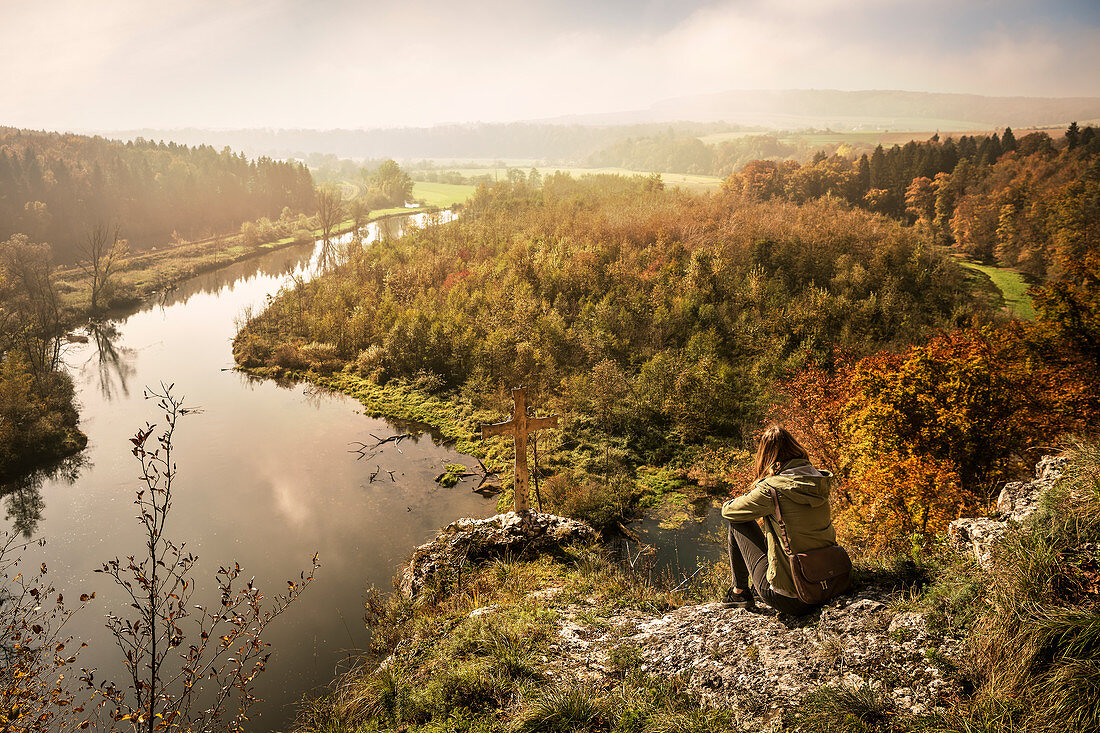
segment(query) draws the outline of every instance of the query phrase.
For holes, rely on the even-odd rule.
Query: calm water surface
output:
[[[271,628],[266,637],[276,650],[257,692],[267,701],[256,708],[255,731],[280,730],[293,718],[293,705],[301,695],[329,682],[354,650],[366,645],[361,605],[366,586],[386,587],[409,551],[456,517],[492,515],[495,503],[472,492],[470,480],[445,490],[433,482],[445,463],[472,463],[428,434],[385,446],[370,460],[348,451],[352,443],[405,431],[384,421],[363,416],[352,399],[234,373],[231,343],[239,316],[246,307],[260,308],[295,272],[307,278],[316,273],[319,245],[287,249],[192,279],[153,304],[92,332],[88,344],[71,344],[65,357],[79,392],[83,428],[90,440],[73,477],[38,475],[18,486],[6,487],[6,522],[48,542],[27,558],[48,563],[52,582],[69,597],[95,590],[97,598],[71,622],[71,634],[90,643],[79,662],[121,682],[125,680],[119,656],[103,626],[105,609],[126,610],[120,593],[92,570],[109,558],[141,552],[142,541],[133,503],[139,468],[127,442],[137,428],[162,418],[142,396],[144,387],[174,382],[176,393],[202,412],[180,420],[175,448],[179,471],[167,534],[198,555],[199,594],[210,591],[217,566],[236,560],[267,592],[281,592],[317,552],[323,565],[313,585]],[[365,239],[400,235],[409,223],[426,224],[423,214],[371,225]],[[383,469],[373,484],[369,475]]]

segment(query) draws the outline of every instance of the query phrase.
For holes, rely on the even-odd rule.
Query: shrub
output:
[[[624,479],[614,478],[609,481],[601,481],[594,478],[580,477],[572,473],[564,472],[551,477],[542,484],[542,491],[548,510],[561,515],[583,520],[597,528],[606,528],[621,520],[632,501],[632,488]]]
[[[280,368],[287,371],[301,371],[306,369],[309,365],[308,361],[301,354],[298,346],[292,343],[281,343],[272,350],[271,361]]]
[[[373,344],[359,352],[355,362],[356,368],[361,376],[371,379],[372,381],[379,382],[384,368],[385,351],[381,345]]]
[[[254,335],[250,334],[234,340],[233,348],[234,358],[240,366],[247,369],[266,366],[272,358],[272,350],[269,345]]]
[[[339,358],[336,345],[329,343],[312,342],[299,347],[298,351],[301,359],[308,364],[308,368],[322,374],[328,374],[338,370],[343,367],[343,361]]]

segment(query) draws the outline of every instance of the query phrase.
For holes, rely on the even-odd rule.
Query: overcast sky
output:
[[[1041,96],[1100,96],[1100,0],[534,0],[393,0],[389,2],[338,0],[170,0],[0,0],[0,124],[53,129],[117,129],[141,127],[367,127],[477,121],[503,121],[644,108],[667,97],[735,89],[894,89]]]

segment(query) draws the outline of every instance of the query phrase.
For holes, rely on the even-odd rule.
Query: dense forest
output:
[[[60,265],[76,261],[88,235],[96,226],[116,226],[132,248],[142,249],[178,238],[187,239],[235,230],[244,222],[264,217],[277,218],[286,206],[293,211],[307,211],[313,206],[313,181],[305,166],[263,158],[252,161],[227,149],[219,151],[207,146],[191,147],[174,143],[157,143],[141,139],[124,143],[98,137],[0,128],[0,240],[19,232],[52,245],[54,257]]]
[[[885,150],[878,146],[871,156],[852,161],[838,156],[818,155],[811,164],[754,160],[726,180],[724,187],[760,200],[783,199],[800,203],[829,195],[854,205],[921,225],[938,244],[951,244],[978,260],[1013,267],[1036,278],[1071,278],[1075,263],[1084,253],[1083,242],[1094,239],[1100,210],[1100,138],[1092,127],[1080,128],[1073,123],[1060,141],[1042,133],[1030,133],[1017,139],[1010,127],[1001,135],[915,142]]]
[[[594,167],[617,167],[629,170],[718,175],[727,176],[739,170],[750,161],[768,159],[787,160],[810,156],[814,151],[807,151],[806,146],[782,141],[774,134],[751,134],[712,144],[704,143],[699,137],[683,134],[670,128],[655,135],[625,139],[591,154],[585,162]]]
[[[694,197],[660,189],[652,179],[603,176],[578,180],[556,173],[539,190],[523,183],[480,188],[457,223],[424,229],[400,240],[352,253],[350,262],[336,273],[291,292],[266,312],[248,334],[274,334],[290,343],[331,343],[337,358],[381,379],[429,373],[444,387],[537,381],[555,390],[597,368],[643,377],[648,390],[637,398],[662,418],[658,443],[671,436],[739,433],[744,422],[759,415],[755,383],[813,358],[825,358],[834,345],[852,347],[910,342],[929,329],[971,317],[961,268],[929,249],[901,225],[829,202],[808,205],[760,204],[738,197]],[[237,343],[245,363],[282,357],[245,335]]]

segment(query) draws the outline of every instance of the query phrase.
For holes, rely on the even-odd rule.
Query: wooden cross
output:
[[[513,415],[508,421],[481,426],[483,440],[496,435],[511,435],[515,441],[515,471],[514,477],[515,512],[521,512],[528,510],[528,485],[529,475],[526,456],[528,434],[540,429],[557,427],[557,415],[535,418],[526,416],[526,388],[515,388],[511,390],[514,403]]]

